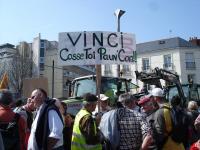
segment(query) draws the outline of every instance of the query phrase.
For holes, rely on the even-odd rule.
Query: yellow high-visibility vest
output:
[[[101,150],[102,148],[101,144],[91,145],[86,144],[85,138],[82,134],[79,127],[79,123],[81,119],[82,118],[86,115],[91,115],[87,110],[83,109],[81,109],[78,113],[75,118],[73,129],[72,140],[71,145],[71,149],[74,150]],[[96,125],[94,121],[95,134],[97,134]]]

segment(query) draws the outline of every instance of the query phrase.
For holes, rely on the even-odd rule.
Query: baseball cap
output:
[[[103,94],[100,94],[100,99],[101,101],[105,101],[109,99],[110,98]],[[98,96],[97,95],[97,97],[98,97]]]
[[[151,93],[153,96],[160,97],[164,97],[164,93],[162,89],[160,88],[154,88]]]
[[[150,101],[152,96],[153,95],[148,95],[141,97],[139,101],[138,102],[139,105],[145,104],[145,103]]]

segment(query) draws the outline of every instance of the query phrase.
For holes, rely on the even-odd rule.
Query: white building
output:
[[[176,38],[163,39],[139,44],[138,43],[136,47],[137,55],[137,67],[138,71],[143,71],[148,72],[155,68],[156,67],[162,68],[173,72],[179,75],[182,84],[188,83],[188,81],[192,79],[194,83],[200,83],[200,60],[199,62],[200,56],[200,49],[199,40],[196,38],[190,39],[190,41],[187,41],[179,37],[174,37]],[[138,82],[140,87],[142,87],[144,83]]]

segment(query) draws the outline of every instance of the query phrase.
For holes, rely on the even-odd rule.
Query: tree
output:
[[[20,94],[18,95],[20,96],[22,95],[23,81],[25,78],[29,78],[32,77],[32,72],[33,60],[28,57],[25,57],[21,55],[17,54],[17,55],[13,57],[10,61],[8,65],[8,69],[9,79],[10,84],[16,93]]]

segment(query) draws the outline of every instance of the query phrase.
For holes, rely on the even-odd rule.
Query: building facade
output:
[[[190,41],[187,41],[179,37],[175,37],[175,38],[164,39],[155,41],[138,44],[137,44],[136,48],[138,56],[137,59],[137,70],[140,71],[149,72],[156,67],[162,68],[170,71],[179,75],[181,83],[185,84],[192,80],[193,80],[194,83],[200,83],[200,76],[198,75],[200,72],[200,60],[199,62],[200,54],[200,46],[198,43],[199,40],[196,38],[190,39]],[[138,81],[140,88],[144,84]]]
[[[178,37],[164,39],[137,44],[136,43],[137,59],[137,63],[132,64],[128,65],[120,65],[121,76],[127,78],[132,79],[132,82],[138,84],[142,89],[143,83],[136,80],[135,74],[135,70],[147,72],[150,72],[156,67],[162,68],[173,72],[180,76],[181,83],[185,84],[192,80],[195,84],[196,83],[200,84],[200,60],[200,40],[196,38],[192,38],[188,41]],[[69,89],[67,85],[67,82],[72,80],[77,77],[82,77],[80,76],[95,74],[96,72],[94,65],[82,66],[61,66],[63,67],[57,65],[58,53],[58,41],[49,41],[45,39],[41,39],[40,33],[38,37],[34,38],[32,43],[20,42],[18,46],[14,47],[14,45],[8,43],[0,46],[0,60],[1,64],[0,68],[1,72],[6,69],[7,62],[11,60],[17,53],[25,57],[33,58],[32,73],[31,77],[46,77],[48,80],[48,92],[50,97],[55,97],[59,98],[64,97],[68,97]],[[102,75],[109,76],[117,76],[117,65],[102,65]]]
[[[141,88],[143,87],[143,83],[137,80],[135,76],[135,72],[136,70],[146,72],[151,72],[154,68],[158,67],[170,71],[179,75],[181,83],[186,84],[190,81],[200,84],[200,60],[199,62],[200,56],[200,39],[194,38],[190,38],[190,40],[188,41],[183,39],[179,37],[176,37],[172,38],[164,39],[137,44],[136,43],[137,59],[137,63],[129,65],[120,65],[120,70],[122,77],[131,78],[134,83],[138,84]],[[117,67],[112,67],[112,65],[102,65],[102,74],[110,76],[115,76],[116,74]],[[150,89],[153,87],[149,86],[148,88]],[[164,81],[161,83],[164,85]]]

